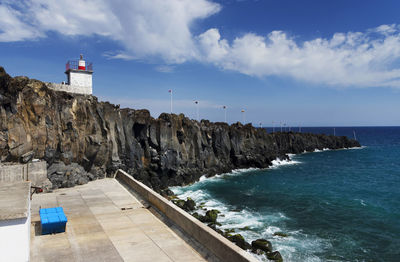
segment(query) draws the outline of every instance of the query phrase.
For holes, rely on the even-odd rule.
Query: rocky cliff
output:
[[[10,77],[0,66],[0,160],[25,162],[33,158],[45,159],[49,165],[48,176],[55,187],[71,186],[111,174],[118,168],[122,168],[136,178],[159,191],[173,185],[182,185],[195,181],[203,174],[212,175],[238,168],[257,167],[261,168],[269,166],[276,157],[285,158],[287,154],[326,148],[335,149],[360,146],[358,142],[344,137],[294,133],[278,133],[269,134],[263,129],[258,129],[249,125],[218,123],[206,121],[197,122],[182,115],[161,114],[157,119],[152,118],[147,110],[122,109],[107,102],[99,102],[95,96],[76,95],[50,90],[43,82],[25,77]]]

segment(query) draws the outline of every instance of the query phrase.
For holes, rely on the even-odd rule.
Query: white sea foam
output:
[[[304,261],[308,262],[321,261],[316,254],[330,247],[329,241],[317,237],[304,234],[300,229],[295,231],[287,229],[285,221],[290,219],[283,212],[260,213],[256,211],[245,209],[237,209],[237,207],[229,205],[219,200],[212,197],[211,195],[201,188],[201,184],[197,183],[190,186],[172,188],[179,198],[184,199],[189,196],[199,205],[201,203],[206,210],[217,209],[222,213],[218,217],[218,222],[222,224],[218,229],[234,229],[236,233],[240,234],[249,242],[259,238],[263,238],[268,239],[272,243],[274,250],[278,250],[282,255],[285,261]],[[289,235],[287,237],[273,236],[277,232],[283,232]],[[254,256],[261,261],[269,261],[263,256]],[[205,210],[201,209],[194,211],[204,215]]]
[[[322,150],[318,149],[315,149],[314,152],[321,152],[333,150],[328,148],[323,148]]]
[[[363,206],[366,206],[367,205],[363,199],[353,199],[355,200],[359,202],[361,202],[359,203]]]
[[[264,234],[268,235],[272,235],[271,236],[275,233],[278,232],[282,232],[281,228],[274,226],[269,226],[265,229]]]
[[[199,182],[201,182],[205,180],[206,179],[208,178],[204,175],[199,178]]]
[[[241,175],[245,173],[255,171],[260,169],[257,168],[249,168],[245,169],[237,169],[230,171],[232,172],[226,173],[218,174],[211,177],[206,177],[205,175],[201,176],[197,182],[194,184],[198,184],[211,183],[223,179],[230,176],[234,176]],[[177,195],[179,195],[182,190],[186,191],[185,188],[191,187],[189,186],[175,186],[169,188]]]
[[[281,166],[290,165],[299,164],[302,162],[294,160],[293,160],[289,158],[290,159],[286,159],[280,160],[282,159],[278,158],[272,161],[272,165],[269,167],[274,169],[279,167]]]
[[[318,262],[322,260],[315,255],[331,247],[331,243],[327,240],[314,236],[308,235],[299,230],[294,231],[287,228],[285,221],[290,219],[280,212],[260,213],[254,210],[242,209],[227,204],[211,196],[204,188],[204,183],[214,183],[231,176],[241,175],[258,169],[238,169],[228,173],[221,174],[208,178],[202,176],[198,182],[189,186],[183,187],[175,187],[171,188],[180,199],[185,199],[190,196],[198,205],[202,204],[202,208],[195,211],[204,216],[205,210],[218,209],[221,213],[218,217],[218,222],[222,224],[218,228],[222,230],[227,229],[234,229],[236,233],[240,234],[249,242],[259,238],[263,238],[268,239],[272,243],[274,250],[278,250],[282,255],[285,261],[295,261]],[[273,161],[271,168],[278,168],[282,166],[302,163],[295,160],[297,156],[290,154],[288,160],[283,160],[277,159]],[[288,237],[273,236],[278,232],[288,233]],[[252,254],[261,261],[269,261],[263,256],[257,256]]]
[[[347,150],[358,150],[363,149],[368,147],[366,146],[360,146],[362,147],[357,147],[347,148]]]

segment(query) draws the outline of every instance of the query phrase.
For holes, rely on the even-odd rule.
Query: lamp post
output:
[[[243,109],[241,110],[242,116],[242,122],[244,126],[245,123],[245,110]]]
[[[226,124],[227,122],[227,114],[226,110],[227,108],[224,104],[223,108],[224,112],[224,120]]]
[[[196,105],[196,111],[197,121],[201,121],[199,119],[199,102],[198,101],[194,101],[194,102]]]
[[[172,89],[169,90],[170,96],[170,112],[172,115],[173,109],[173,98]]]

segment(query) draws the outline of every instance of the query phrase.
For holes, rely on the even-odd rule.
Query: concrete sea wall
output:
[[[86,84],[86,86],[78,85],[71,84],[71,85],[59,83],[46,83],[47,87],[53,90],[58,91],[63,91],[76,94],[91,95],[92,93],[92,89],[91,84],[89,87],[89,84]]]
[[[47,189],[51,188],[51,184],[47,177],[47,166],[46,161],[36,161],[38,162],[33,162],[25,164],[5,163],[0,164],[0,183],[6,183],[24,181],[30,181],[32,184],[32,186],[43,187]]]
[[[223,261],[235,261],[240,262],[249,261],[254,262],[259,261],[237,246],[210,228],[163,197],[142,183],[136,180],[131,176],[119,168],[115,175],[115,178],[124,183],[161,212],[189,235],[195,239],[219,258]]]

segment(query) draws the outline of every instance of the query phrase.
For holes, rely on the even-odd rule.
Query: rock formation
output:
[[[358,142],[344,137],[294,133],[278,133],[269,134],[263,129],[255,128],[251,125],[214,123],[204,120],[200,122],[191,120],[183,115],[167,114],[163,113],[156,119],[152,118],[148,110],[122,109],[107,102],[99,102],[96,97],[59,92],[49,89],[45,83],[25,77],[11,77],[0,66],[0,161],[24,161],[33,157],[46,160],[49,166],[49,178],[55,186],[70,186],[115,173],[118,168],[122,168],[136,178],[158,191],[174,185],[184,185],[195,181],[202,175],[212,175],[238,168],[257,167],[268,167],[275,158],[287,158],[286,154],[326,148],[334,149],[360,146]],[[78,164],[84,168],[80,170],[74,163]],[[69,174],[73,174],[72,178],[68,180]]]

